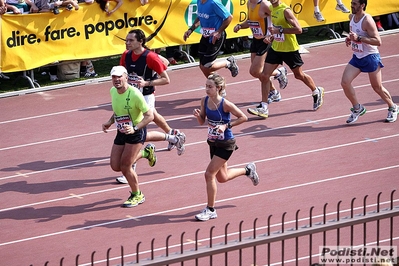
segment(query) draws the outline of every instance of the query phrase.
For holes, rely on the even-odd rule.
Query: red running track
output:
[[[267,216],[281,217],[282,212],[287,212],[286,220],[292,220],[297,209],[307,210],[314,205],[314,215],[321,214],[324,203],[335,203],[342,199],[342,209],[347,209],[352,198],[362,199],[366,194],[374,204],[378,192],[382,192],[382,202],[388,200],[391,190],[398,190],[399,156],[399,123],[384,123],[388,108],[371,89],[367,75],[362,74],[354,82],[360,100],[368,110],[354,125],[346,125],[350,105],[340,86],[341,75],[352,53],[343,42],[309,48],[310,54],[303,54],[304,70],[313,77],[317,85],[325,87],[325,103],[319,111],[312,111],[312,99],[309,89],[302,83],[294,79],[290,71],[288,87],[282,92],[283,101],[270,105],[270,117],[265,120],[251,116],[248,122],[234,128],[239,148],[229,162],[229,167],[242,166],[251,161],[256,162],[261,181],[255,188],[245,176],[219,186],[217,201],[218,218],[207,222],[196,222],[193,217],[207,204],[203,173],[209,161],[205,127],[199,126],[192,114],[204,92],[204,78],[197,67],[170,71],[171,84],[157,89],[157,107],[173,127],[183,130],[187,136],[186,153],[178,157],[176,151],[166,152],[166,143],[156,143],[159,160],[153,169],[144,160],[139,163],[138,170],[141,187],[146,196],[146,203],[134,208],[120,208],[130,193],[128,186],[116,184],[115,179],[118,175],[109,168],[109,155],[115,131],[106,134],[101,131],[101,125],[111,114],[109,91],[111,81],[0,99],[1,112],[0,131],[0,191],[1,195],[0,210],[1,231],[0,242],[2,265],[44,265],[47,260],[52,265],[58,265],[63,256],[65,265],[73,265],[77,254],[82,265],[89,265],[91,252],[96,251],[96,262],[104,259],[108,248],[112,248],[111,257],[117,256],[122,244],[126,255],[135,253],[136,243],[142,241],[141,250],[149,250],[151,239],[156,238],[156,246],[162,246],[167,236],[171,233],[170,245],[178,244],[181,232],[186,232],[187,240],[194,239],[195,230],[201,229],[200,239],[207,238],[210,227],[215,226],[214,235],[222,235],[225,224],[230,223],[230,228],[238,228],[239,221],[244,220],[244,229],[251,228],[253,219],[259,218],[259,226],[265,225]],[[236,78],[231,78],[227,69],[219,72],[226,76],[228,98],[243,110],[258,103],[260,96],[259,82],[248,74],[250,62],[248,58],[238,60],[241,72]],[[399,34],[382,36],[383,45],[379,50],[384,64],[383,75],[384,86],[391,92],[395,102],[399,103],[399,78],[397,69]],[[395,245],[399,242],[399,228],[395,227]],[[150,130],[157,129],[151,124]]]

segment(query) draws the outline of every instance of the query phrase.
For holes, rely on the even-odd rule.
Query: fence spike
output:
[[[309,234],[309,265],[313,264],[312,263],[312,234]],[[314,206],[312,206],[309,210],[309,227],[310,227],[314,226],[312,224],[312,218]]]
[[[110,247],[107,251],[107,266],[109,266],[110,254],[111,249]]]
[[[391,205],[390,206],[391,210],[393,210],[393,206],[394,198],[393,200],[394,194],[396,191],[397,190],[393,190],[391,193],[391,200],[390,201]]]
[[[154,260],[154,246],[155,238],[153,238],[151,242],[151,260]]]
[[[295,239],[295,250],[296,248],[295,252],[295,256],[296,266],[300,265],[299,264],[299,239],[297,236]],[[299,228],[299,214],[300,210],[299,208],[296,212],[295,219],[295,229],[298,230]]]
[[[139,247],[141,243],[141,241],[137,243],[136,248],[136,263],[139,263]]]
[[[122,244],[121,247],[121,265],[124,265],[124,248]],[[137,253],[137,261],[138,259],[138,251]],[[139,245],[141,242],[138,243],[138,244]]]
[[[80,254],[78,254],[75,259],[75,265],[78,266],[79,264],[79,260]]]
[[[351,218],[353,218],[354,214],[354,203],[356,199],[356,197],[354,197],[353,199],[352,197],[351,204]]]
[[[172,235],[168,235],[166,239],[166,245],[165,250],[166,248],[166,257],[170,256],[169,255],[169,240]]]
[[[228,237],[227,239],[228,233],[228,227],[230,224],[231,223],[227,223],[225,226],[225,244],[229,243],[228,242]]]
[[[382,192],[379,192],[377,196],[377,213],[381,212],[380,211],[380,199]]]
[[[91,265],[93,266],[94,264],[94,256],[96,252],[97,251],[93,251],[91,255]]]
[[[326,221],[327,213],[327,209],[328,203],[325,203],[323,207],[323,224],[326,224],[327,220]]]
[[[184,239],[183,238],[185,234],[185,233],[184,231],[181,235],[181,239],[180,237],[181,243],[181,254],[183,254],[184,250],[183,249],[184,243]]]
[[[255,218],[253,222],[253,238],[256,239],[256,225],[258,218]]]
[[[198,234],[200,230],[199,228],[198,228],[195,233],[195,249],[197,252],[198,248]],[[198,266],[198,258],[196,258],[195,261],[195,265]]]
[[[215,226],[212,226],[210,229],[210,247],[212,247],[213,233],[213,229],[214,231]]]
[[[242,239],[242,226],[244,221],[242,219],[239,224],[239,240],[241,243]]]
[[[363,216],[365,216],[367,212],[366,213],[366,208],[367,206],[366,201],[368,197],[368,195],[365,195],[363,199]]]
[[[216,226],[212,226],[210,229],[210,248],[212,248],[213,236],[213,231],[215,227]],[[214,265],[213,264],[213,257],[212,254],[209,258],[210,260],[210,266]]]
[[[270,265],[271,261],[270,254],[271,248],[269,243],[267,246],[267,251],[268,265]],[[268,234],[269,237],[270,235],[270,229],[271,219],[272,215],[269,215],[268,218],[268,222],[267,220],[268,226],[267,224],[268,230],[267,228]]]

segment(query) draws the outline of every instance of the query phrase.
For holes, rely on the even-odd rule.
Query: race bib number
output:
[[[215,32],[215,28],[201,28],[201,32],[204,37],[208,37],[210,36]]]
[[[142,93],[143,91],[143,87],[142,89],[139,85],[138,79],[139,81],[139,76],[136,74],[129,74],[128,77],[128,83],[132,86],[138,89]]]
[[[264,36],[264,34],[262,29],[259,23],[260,22],[249,21],[248,24],[252,32],[254,38],[258,39],[262,39]]]
[[[285,41],[285,37],[284,33],[279,33],[277,34],[273,34],[274,38],[274,41],[279,42],[283,42]]]
[[[133,127],[133,123],[130,118],[130,116],[126,115],[124,116],[115,116],[115,123],[116,127],[121,133],[125,133],[125,129],[124,127],[125,125],[129,125]]]
[[[219,132],[217,125],[218,124],[214,125],[208,123],[208,139],[211,140],[224,140],[224,132]]]
[[[274,41],[279,42],[283,42],[285,41],[285,37],[284,33],[279,33],[277,34],[273,34],[274,40]],[[279,29],[283,27],[279,26],[273,26],[278,28],[279,28]]]
[[[363,46],[362,42],[352,41],[351,44],[352,50],[355,52],[363,52]]]

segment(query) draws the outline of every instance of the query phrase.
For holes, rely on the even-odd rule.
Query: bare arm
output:
[[[361,42],[372,45],[380,46],[382,43],[378,30],[374,21],[371,15],[367,14],[366,15],[366,16],[362,23],[362,29],[366,32],[368,36],[360,36]],[[351,41],[359,41],[358,37],[359,37],[356,33],[351,31],[349,34]]]
[[[121,0],[113,0],[118,3],[117,4],[114,9],[110,10],[112,11],[107,11],[107,14],[110,15],[116,11],[116,10],[120,8],[120,7],[123,3],[123,1]]]
[[[226,99],[224,99],[224,103],[223,107],[225,112],[229,112],[237,118],[236,120],[232,121],[231,122],[231,126],[236,126],[241,124],[247,121],[248,119],[246,115],[233,103],[229,101]]]
[[[205,108],[204,104],[205,100],[205,98],[204,96],[201,100],[201,105],[200,109],[194,109],[193,111],[193,115],[196,117],[199,124],[202,125],[205,123],[205,116],[206,116],[205,112]]]
[[[293,27],[291,28],[283,28],[283,33],[288,34],[301,34],[302,32],[302,28],[293,13],[291,9],[288,8],[284,10],[284,14],[287,22]],[[280,33],[280,28],[276,27],[270,27],[269,29],[271,33],[272,34],[276,34]]]
[[[7,9],[7,7],[5,1],[6,0],[0,0],[0,15],[1,15],[5,13],[6,13]]]
[[[166,71],[163,71],[160,75],[159,73],[159,78],[158,78],[154,80],[146,81],[141,77],[139,77],[139,85],[140,87],[149,86],[153,86],[166,85],[170,83],[170,79]]]
[[[196,28],[200,25],[199,18],[197,17],[194,22],[192,26],[185,32],[183,36],[183,40],[186,41],[188,39],[192,32],[194,32]]]
[[[149,110],[147,112],[143,113],[144,117],[136,126],[140,129],[146,127],[152,120],[153,122],[154,117],[153,110],[152,112],[152,108],[149,108]]]
[[[107,132],[107,131],[111,126],[114,122],[114,113],[106,123],[102,124],[102,129],[106,134]]]

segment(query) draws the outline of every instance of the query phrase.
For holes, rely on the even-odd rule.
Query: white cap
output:
[[[124,72],[126,75],[127,73],[127,71],[125,67],[121,66],[114,66],[111,71],[110,74],[112,76],[122,76]]]

